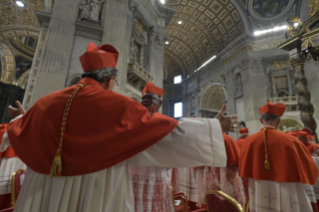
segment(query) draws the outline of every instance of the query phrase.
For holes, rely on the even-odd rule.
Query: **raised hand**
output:
[[[18,108],[15,108],[10,105],[9,106],[7,110],[8,113],[12,119],[13,119],[20,115],[21,114],[22,114],[26,113],[25,109],[24,109],[19,101],[15,101],[15,103]]]
[[[240,124],[240,122],[237,115],[229,115],[225,116],[224,114],[226,111],[226,104],[223,104],[222,108],[221,109],[218,114],[217,114],[215,118],[217,118],[220,122],[223,132],[236,132],[237,124]]]

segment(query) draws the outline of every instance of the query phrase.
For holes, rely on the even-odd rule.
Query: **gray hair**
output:
[[[101,69],[87,72],[85,72],[80,76],[83,78],[87,77],[95,80],[102,84],[103,83],[107,81],[109,79],[114,76],[116,77],[118,72],[119,71],[115,68],[105,68]]]
[[[280,116],[275,115],[273,114],[267,113],[263,113],[261,116],[261,118],[262,120],[267,122],[272,121],[276,121],[281,118],[280,117]]]

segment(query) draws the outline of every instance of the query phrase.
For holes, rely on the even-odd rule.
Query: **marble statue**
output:
[[[87,19],[92,20],[98,22],[100,22],[100,16],[102,9],[103,4],[105,0],[82,0],[79,7],[79,15],[78,20],[82,21],[83,19]]]
[[[236,76],[236,92],[242,92],[242,89],[241,76],[242,75],[238,74]]]
[[[105,0],[92,0],[91,5],[91,11],[90,18],[96,21],[100,21],[100,16],[103,4]]]

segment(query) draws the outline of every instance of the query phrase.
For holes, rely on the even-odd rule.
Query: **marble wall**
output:
[[[36,51],[37,63],[32,69],[30,76],[33,76],[32,82],[28,86],[25,99],[23,104],[27,109],[33,105],[38,99],[45,95],[75,83],[79,80],[82,70],[80,62],[78,58],[85,52],[88,43],[93,42],[97,45],[107,44],[111,44],[118,50],[120,54],[117,66],[119,73],[118,78],[119,86],[115,91],[131,97],[136,96],[141,96],[140,91],[134,87],[128,85],[127,73],[129,68],[131,49],[131,41],[133,26],[133,21],[136,17],[144,21],[149,36],[147,66],[146,72],[152,77],[155,85],[162,86],[163,78],[163,64],[165,31],[166,27],[174,11],[168,9],[154,1],[140,0],[109,0],[95,11],[87,11],[85,9],[85,4],[79,0],[56,0],[52,12],[47,12],[35,11],[42,28],[42,39],[39,39],[42,43]],[[89,12],[94,12],[94,18],[87,15]],[[101,13],[97,17],[95,13]]]
[[[183,117],[191,117],[191,104],[195,109],[195,115],[200,117],[203,116],[201,105],[201,101],[206,98],[211,98],[216,94],[212,93],[209,97],[203,93],[207,87],[216,84],[216,83],[225,88],[225,101],[227,101],[227,114],[238,114],[239,118],[245,122],[251,133],[259,131],[262,126],[259,120],[260,116],[258,108],[267,103],[268,100],[274,97],[268,89],[274,85],[272,81],[268,80],[269,65],[277,60],[288,60],[288,53],[277,48],[277,45],[285,40],[284,33],[282,32],[271,36],[255,37],[251,35],[246,35],[230,44],[231,49],[228,53],[221,52],[221,55],[227,55],[224,57],[220,56],[215,60],[201,70],[193,74],[178,85],[167,85],[165,88],[166,92],[164,97],[163,112],[173,117],[174,113],[173,104],[178,101],[182,101],[184,105]],[[314,116],[317,122],[319,121],[319,96],[317,96],[319,76],[318,64],[311,60],[310,62],[305,64],[306,77],[308,78],[308,87],[312,95],[311,102],[314,104],[315,112]],[[291,119],[296,120],[301,124],[299,111],[287,111],[281,119]],[[290,70],[286,70],[289,76],[292,89],[294,80]],[[238,133],[230,133],[234,138],[238,137]],[[240,85],[237,77],[240,73]],[[217,109],[210,108],[211,112]],[[207,113],[205,113],[204,117],[207,117]],[[195,104],[191,102],[195,100]]]

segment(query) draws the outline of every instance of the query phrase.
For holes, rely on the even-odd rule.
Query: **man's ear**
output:
[[[261,124],[263,124],[263,121],[261,117],[260,120]]]
[[[162,104],[162,100],[159,100],[159,106],[163,105]]]

